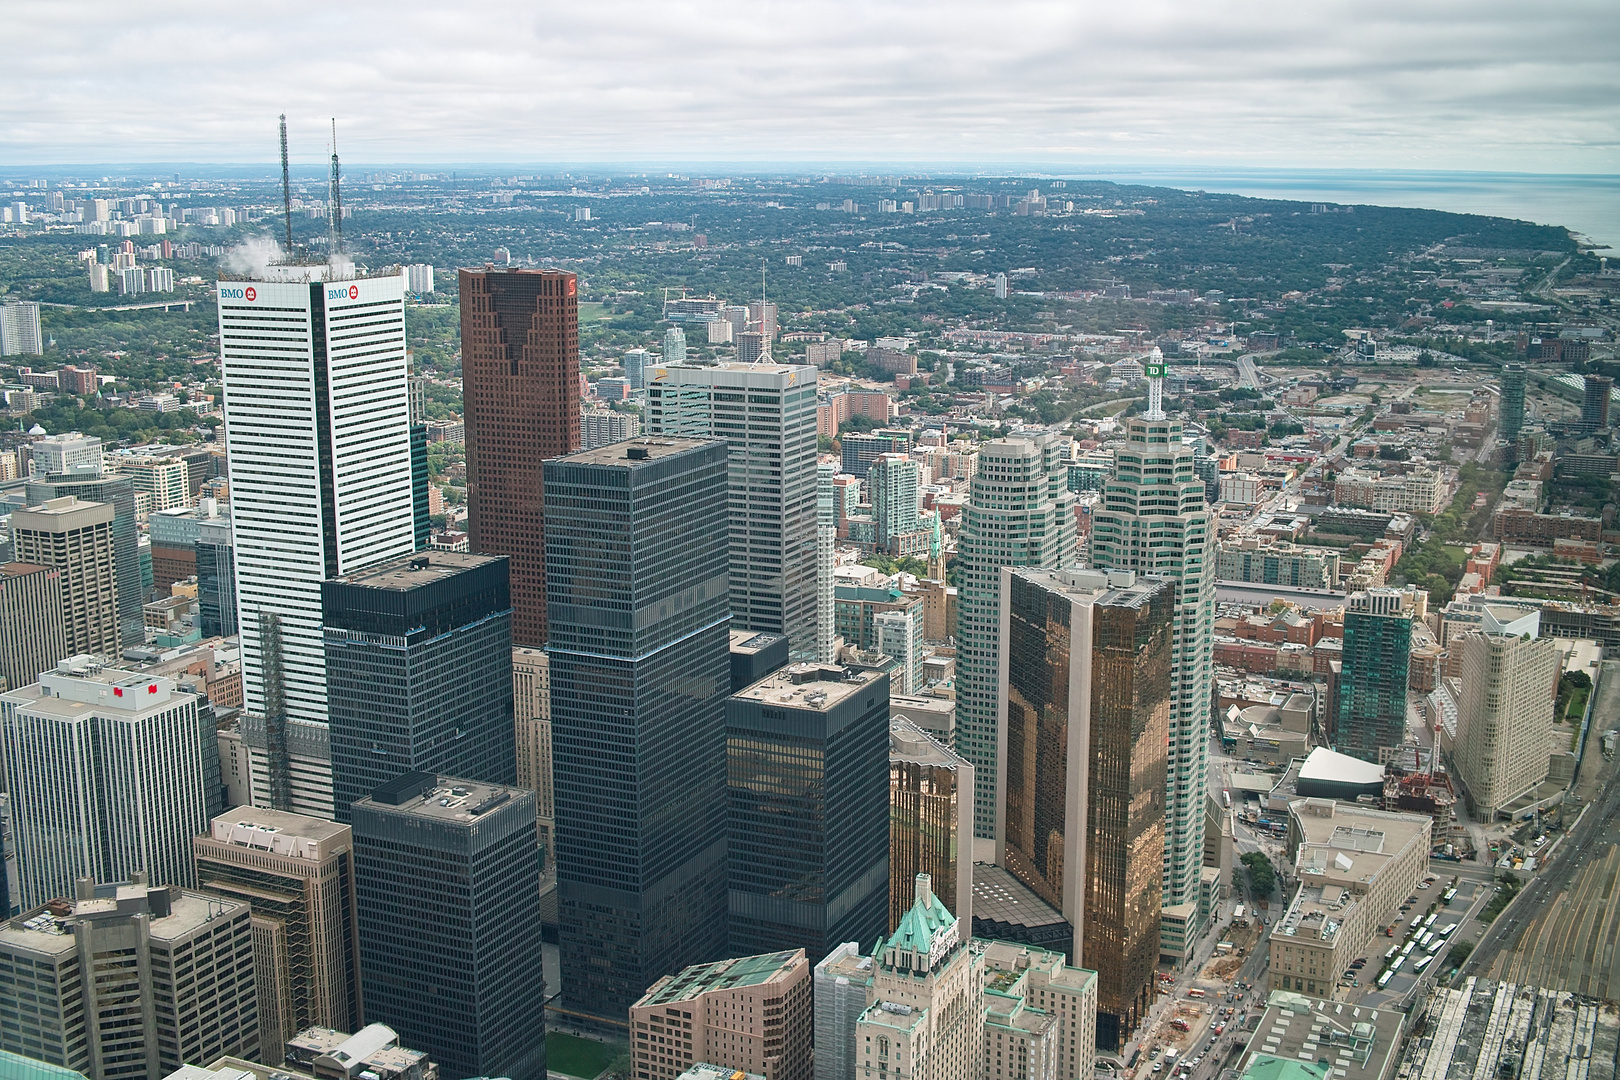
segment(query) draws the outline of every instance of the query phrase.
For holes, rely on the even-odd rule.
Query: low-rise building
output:
[[[1330,1071],[1332,1080],[1389,1080],[1399,1062],[1406,1014],[1396,1008],[1372,1008],[1340,1005],[1323,996],[1314,997],[1276,989],[1270,996],[1239,1066],[1247,1080],[1269,1080],[1265,1060],[1308,1061]]]
[[[812,969],[803,949],[697,964],[657,981],[629,1010],[630,1037],[638,1080],[673,1080],[700,1062],[756,1073],[770,1080],[810,1080],[812,1075],[813,1009]]]

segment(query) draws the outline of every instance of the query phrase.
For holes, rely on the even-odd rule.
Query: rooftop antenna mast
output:
[[[771,339],[767,330],[768,320],[768,314],[766,292],[766,272],[769,260],[762,259],[761,276],[761,302],[760,309],[759,330],[761,337],[761,351],[756,363],[763,363],[771,360]]]
[[[331,173],[329,185],[329,250],[332,255],[340,254],[342,250],[342,234],[341,219],[342,209],[340,187],[340,167],[336,144],[335,118],[332,118],[332,140]]]
[[[290,182],[287,131],[285,114],[280,115],[280,140],[286,244],[287,258],[291,259],[293,254],[293,237],[290,207]]]

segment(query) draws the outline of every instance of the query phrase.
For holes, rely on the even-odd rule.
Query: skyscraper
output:
[[[1334,750],[1376,763],[1379,748],[1400,746],[1405,739],[1412,615],[1405,605],[1406,593],[1395,588],[1375,588],[1349,596],[1345,610],[1341,672],[1337,692],[1337,712],[1332,725]]]
[[[890,805],[889,832],[890,867],[888,932],[893,932],[914,900],[914,883],[918,874],[928,874],[938,885],[939,899],[950,909],[959,912],[964,925],[972,926],[973,766],[909,720],[894,718],[890,722],[889,749]]]
[[[981,837],[993,838],[996,817],[997,717],[1000,682],[997,666],[1000,635],[1000,579],[1002,567],[1034,566],[1059,567],[1073,562],[1075,551],[1074,495],[1068,491],[1058,439],[1041,435],[991,441],[982,446],[958,543],[958,559],[961,570],[957,636],[958,731],[956,749],[975,766],[975,831]]]
[[[112,525],[113,563],[117,586],[117,620],[121,641],[131,643],[144,641],[144,622],[142,608],[146,594],[143,577],[133,478],[121,475],[102,476],[99,466],[70,466],[66,474],[49,474],[40,479],[39,460],[36,455],[36,478],[25,485],[25,497],[29,505],[36,505],[71,495],[82,501],[103,503],[113,507]],[[95,455],[99,462],[99,439]]]
[[[1557,642],[1539,636],[1540,611],[1484,604],[1478,634],[1467,634],[1450,646],[1462,650],[1462,696],[1458,710],[1454,763],[1478,820],[1495,820],[1499,811],[1547,777],[1561,659]]]
[[[506,785],[516,782],[512,682],[511,610],[505,558],[435,550],[391,560],[324,583],[323,601],[335,820],[348,822],[350,804],[398,775],[410,771],[436,772]]]
[[[545,500],[560,941],[567,1007],[615,1026],[623,1025],[627,1007],[658,977],[722,954],[726,930],[726,779],[725,700],[730,690],[727,524],[727,446],[719,441],[659,438],[584,451],[545,464]]]
[[[325,658],[321,629],[322,582],[415,549],[415,530],[402,277],[353,277],[319,266],[273,266],[252,280],[221,279],[217,287],[237,589],[245,711],[262,715],[276,708],[268,681],[264,615],[275,616],[280,630],[281,695],[288,720],[325,724],[328,716]]]
[[[687,357],[687,344],[684,332],[679,326],[672,326],[665,333],[662,346],[663,352],[663,364],[668,365],[674,365],[685,364]]]
[[[326,820],[243,806],[213,820],[209,832],[192,839],[198,891],[239,901],[252,907],[260,1045],[278,1048],[311,1025],[350,1031],[360,1028],[362,1017],[359,977],[359,944],[351,829]]]
[[[535,793],[538,839],[544,850],[543,869],[548,868],[555,858],[555,813],[549,658],[544,651],[519,646],[512,650],[514,691],[513,695],[517,784]]]
[[[1101,504],[1094,509],[1089,561],[1098,569],[1119,569],[1172,579],[1178,589],[1176,597],[1165,824],[1163,905],[1199,907],[1213,671],[1213,640],[1215,604],[1216,520],[1205,501],[1205,484],[1196,476],[1196,449],[1184,442],[1182,421],[1164,416],[1161,403],[1164,366],[1156,351],[1144,367],[1149,383],[1148,410],[1127,422],[1127,444],[1116,453],[1114,472],[1104,485]]]
[[[200,627],[202,637],[233,636],[238,632],[234,545],[230,521],[227,517],[221,520],[199,522],[195,551]]]
[[[1103,1048],[1119,1049],[1153,1002],[1159,939],[1164,842],[1174,586],[1164,579],[1138,578],[1130,571],[1069,570],[1004,569],[1002,603],[1007,631],[1001,642],[1001,661],[1008,683],[1001,721],[1006,750],[998,774],[997,860],[1075,927],[1069,963],[1098,971],[1098,1041]]]
[[[25,909],[74,892],[74,883],[83,876],[105,881],[128,881],[135,872],[146,872],[152,880],[189,887],[194,882],[190,839],[207,828],[208,802],[204,779],[204,736],[214,737],[199,720],[198,699],[166,678],[121,671],[103,671],[83,657],[42,674],[38,683],[0,696],[0,732],[10,793],[20,895]]]
[[[1513,444],[1522,428],[1525,412],[1526,369],[1522,363],[1508,363],[1503,366],[1501,376],[1501,390],[1498,435]]]
[[[110,505],[80,501],[71,495],[12,512],[13,549],[17,560],[55,569],[59,574],[65,656],[93,654],[116,659],[120,654],[118,587],[115,570],[112,525],[115,511]]]
[[[43,355],[44,341],[41,329],[39,302],[8,300],[0,308],[0,355]]]
[[[652,355],[646,348],[634,348],[626,351],[623,356],[621,362],[626,378],[634,390],[644,389],[646,384],[646,369],[654,364]]]
[[[0,564],[0,689],[19,689],[35,682],[40,673],[52,669],[67,655],[62,596],[62,571],[50,566],[14,562]]]
[[[1581,425],[1584,430],[1591,432],[1600,430],[1608,427],[1610,406],[1614,380],[1606,376],[1587,374],[1584,383],[1584,396],[1581,414]]]
[[[802,947],[814,964],[844,940],[872,940],[887,931],[889,831],[888,774],[885,753],[889,727],[889,681],[887,675],[808,663],[792,664],[731,697],[727,703],[730,953],[737,955]]]
[[[725,439],[729,447],[729,497],[730,607],[735,627],[784,634],[796,659],[815,655],[817,604],[817,503],[816,368],[800,365],[727,363],[714,366],[665,366],[654,369],[648,387],[647,430],[656,435]]]
[[[834,623],[835,555],[837,530],[834,513],[833,478],[837,470],[837,461],[830,457],[817,461],[817,501],[816,660],[830,664],[834,659]]]
[[[919,505],[920,466],[902,454],[883,454],[870,465],[867,480],[875,525],[876,543],[881,550],[899,554],[899,537],[919,532]]]
[[[544,648],[547,638],[542,461],[580,448],[580,382],[576,275],[560,271],[486,268],[460,271],[463,382],[470,545],[473,551],[509,557],[513,642],[529,648]]]
[[[446,1076],[546,1080],[546,1063],[538,869],[532,794],[521,789],[413,772],[390,781],[352,806],[362,992],[366,1019],[392,1027],[406,1045],[428,1054]]]

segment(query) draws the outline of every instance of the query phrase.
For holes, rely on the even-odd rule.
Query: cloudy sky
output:
[[[0,67],[0,163],[250,162],[274,157],[276,114],[288,113],[296,160],[315,161],[324,154],[328,119],[336,115],[347,162],[428,162],[1148,163],[1620,173],[1620,3],[1615,0],[1068,0],[745,2],[741,0],[332,1],[317,3],[62,0],[7,3],[7,53]]]

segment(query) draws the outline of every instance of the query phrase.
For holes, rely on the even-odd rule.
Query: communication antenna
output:
[[[291,259],[293,251],[293,236],[290,206],[290,182],[286,118],[284,113],[280,115],[280,141],[284,207],[284,215],[287,257]]]
[[[336,144],[335,118],[332,118],[332,140],[331,173],[329,185],[329,232],[330,240],[329,249],[333,255],[341,253],[342,247],[340,168]]]

